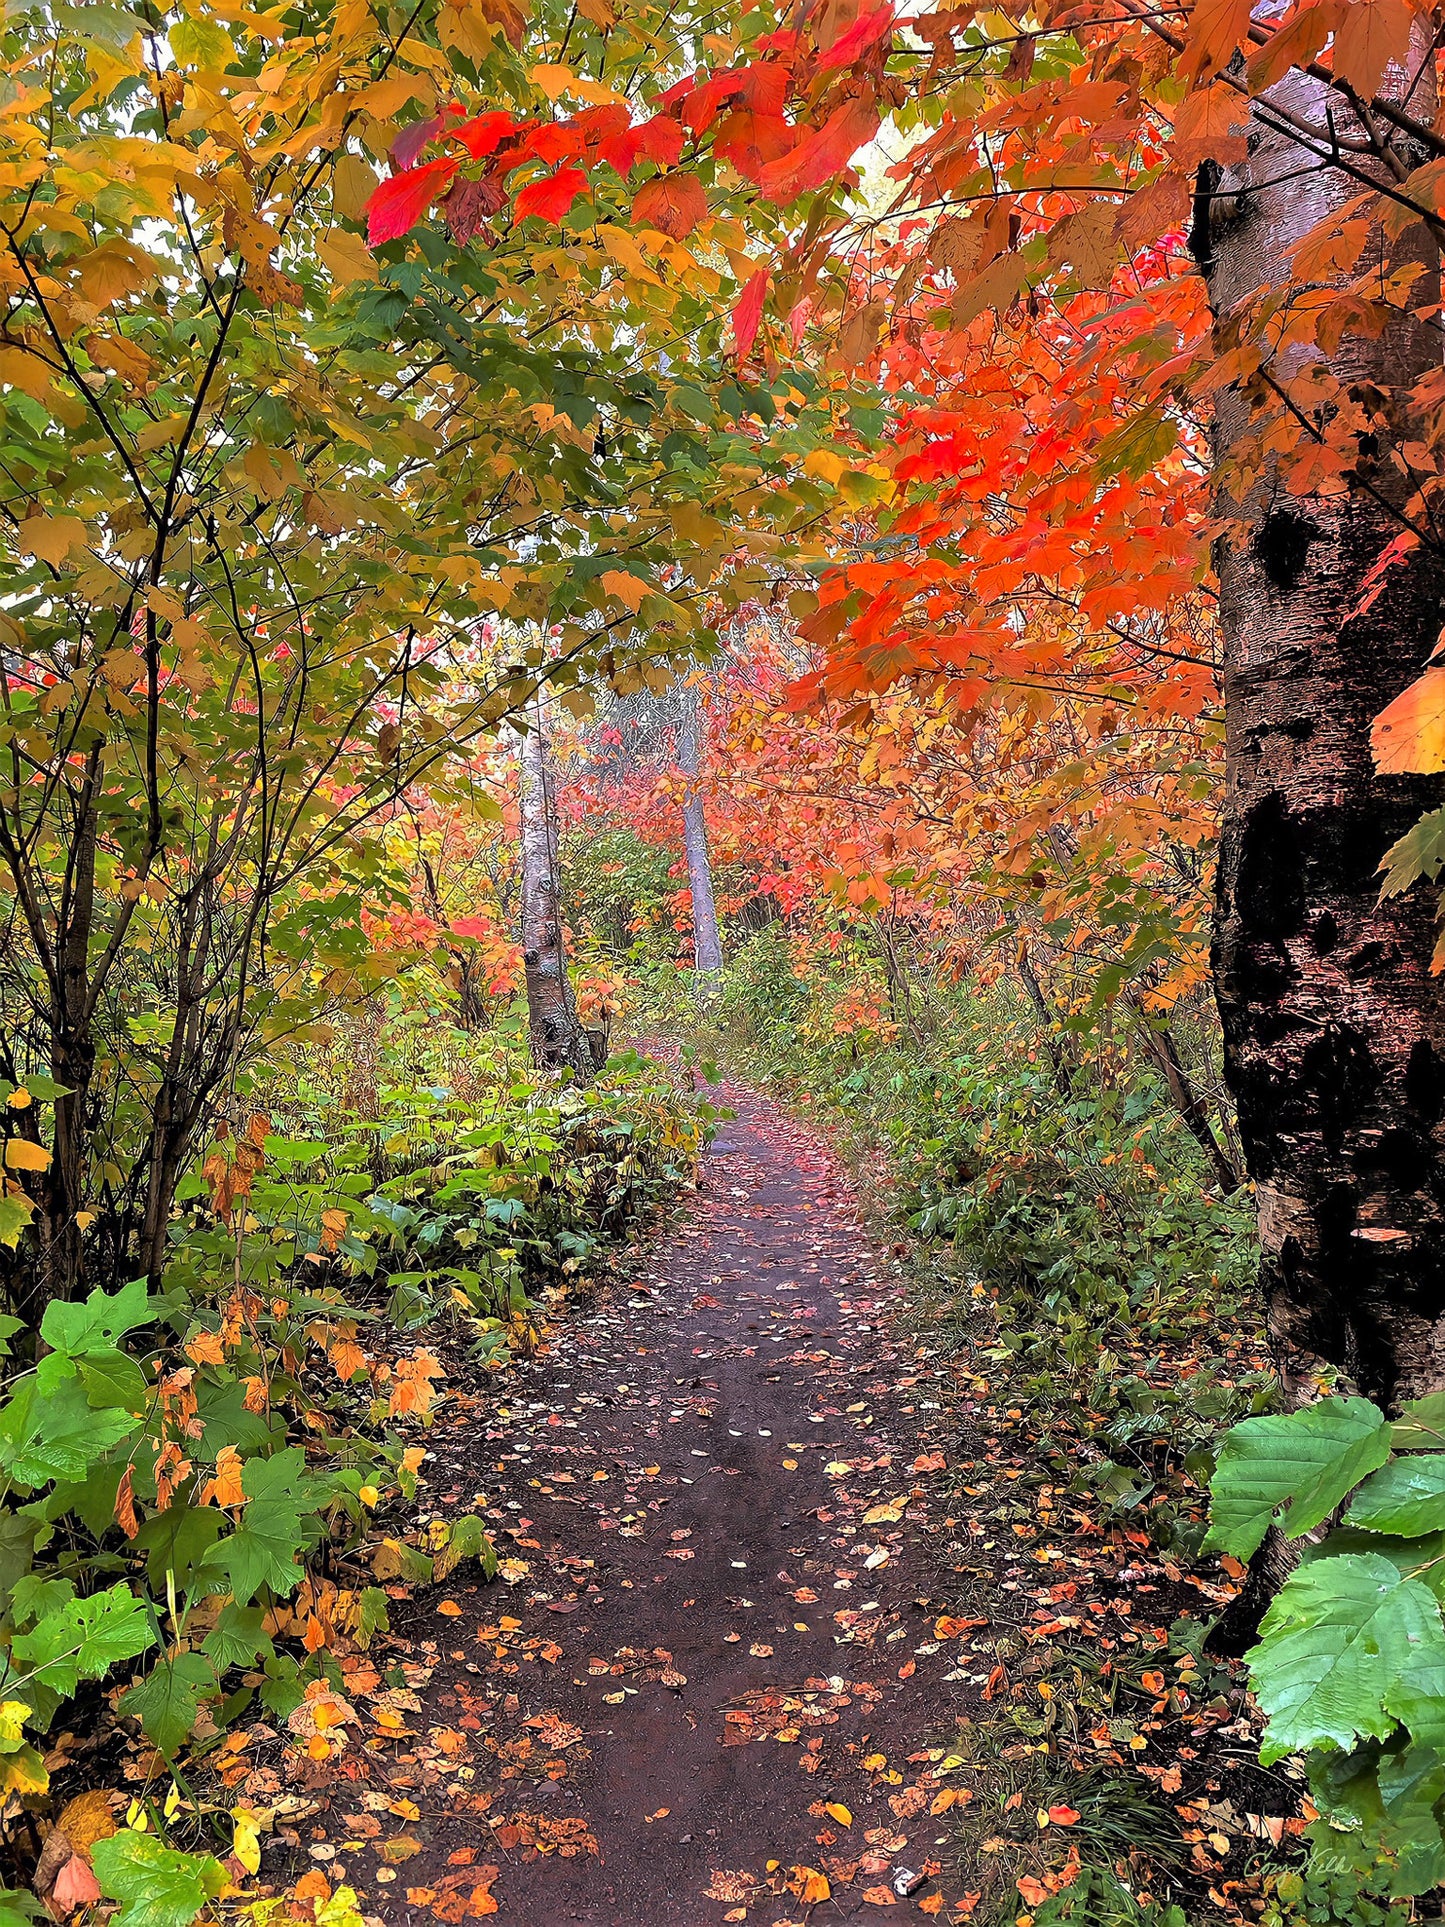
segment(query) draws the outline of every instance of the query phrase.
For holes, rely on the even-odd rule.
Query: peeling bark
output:
[[[1245,523],[1245,546],[1221,544],[1217,557],[1225,662],[1227,773],[1214,962],[1228,1078],[1258,1199],[1264,1287],[1277,1358],[1288,1392],[1304,1392],[1326,1364],[1387,1406],[1445,1384],[1445,992],[1430,974],[1435,906],[1422,891],[1379,904],[1377,869],[1385,849],[1443,796],[1439,780],[1375,776],[1369,741],[1372,718],[1419,673],[1441,628],[1442,567],[1424,551],[1393,571],[1369,612],[1354,614],[1364,578],[1402,526],[1398,513],[1409,491],[1389,462],[1366,453],[1345,494],[1292,495],[1267,473],[1240,501],[1229,496],[1229,462],[1251,427],[1249,401],[1234,388],[1219,395],[1213,434],[1222,514]],[[1260,291],[1289,283],[1288,249],[1359,186],[1325,164],[1312,174],[1297,144],[1262,121],[1256,107],[1248,160],[1224,173],[1210,167],[1200,251],[1218,331],[1228,340],[1232,314]],[[1405,316],[1376,340],[1347,334],[1330,366],[1345,383],[1401,395],[1441,362],[1439,334]],[[1411,302],[1422,306],[1438,286],[1439,262],[1418,226],[1388,252],[1377,237],[1375,260],[1425,262]],[[1265,97],[1326,127],[1325,89],[1296,71]],[[1413,92],[1412,111],[1430,118],[1434,92],[1429,72]],[[1334,99],[1328,104],[1340,136],[1361,137]]]
[[[546,755],[545,712],[540,692],[530,705],[521,746],[520,804],[522,877],[521,906],[522,946],[532,1048],[538,1066],[546,1070],[572,1069],[579,1082],[590,1081],[597,1068],[591,1043],[578,1016],[568,973],[559,894],[555,812]]]

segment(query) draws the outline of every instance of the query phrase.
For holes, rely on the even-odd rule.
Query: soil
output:
[[[976,1687],[960,1669],[958,1633],[938,1637],[934,1539],[946,1529],[945,1452],[937,1448],[938,1362],[903,1326],[897,1269],[865,1236],[845,1178],[820,1143],[761,1097],[727,1089],[736,1118],[722,1126],[683,1216],[643,1257],[642,1274],[583,1305],[463,1428],[438,1429],[426,1474],[438,1517],[484,1504],[507,1584],[473,1585],[456,1572],[444,1592],[392,1610],[413,1697],[397,1696],[408,1731],[431,1739],[390,1756],[382,1835],[352,1843],[348,1875],[385,1923],[497,1913],[522,1927],[577,1921],[627,1927],[855,1920],[946,1913],[969,1900],[939,1880],[954,1759],[942,1749]]]

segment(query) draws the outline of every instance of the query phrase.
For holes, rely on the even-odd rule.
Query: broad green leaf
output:
[[[1406,1405],[1392,1427],[1392,1446],[1397,1451],[1422,1448],[1439,1450],[1445,1447],[1445,1393],[1433,1393]]]
[[[237,1605],[248,1605],[264,1584],[281,1596],[292,1591],[304,1574],[296,1555],[309,1543],[313,1534],[298,1506],[283,1499],[255,1499],[245,1506],[236,1530],[213,1547],[202,1561],[203,1567],[225,1574]]]
[[[146,1733],[167,1758],[172,1758],[193,1731],[200,1703],[215,1696],[218,1686],[215,1669],[207,1657],[198,1652],[182,1652],[158,1664],[145,1680],[122,1695],[116,1710],[123,1715],[139,1719]]]
[[[138,1416],[147,1410],[151,1393],[140,1367],[129,1355],[115,1349],[103,1349],[83,1355],[77,1362],[77,1370],[90,1405],[97,1409],[109,1407]]]
[[[153,1314],[144,1278],[129,1283],[112,1296],[99,1289],[93,1290],[82,1304],[54,1301],[47,1306],[41,1322],[41,1335],[54,1350],[73,1357],[89,1352],[114,1349],[117,1339],[148,1322]]]
[[[34,1558],[34,1542],[37,1528],[35,1520],[7,1511],[0,1511],[0,1601],[8,1599],[14,1586],[31,1570]]]
[[[126,1411],[92,1409],[78,1380],[66,1380],[43,1398],[34,1378],[24,1380],[14,1398],[0,1413],[0,1467],[12,1481],[34,1488],[55,1480],[82,1480],[103,1454],[136,1429],[136,1422]]]
[[[64,1696],[74,1691],[79,1678],[99,1677],[115,1664],[147,1650],[155,1641],[151,1619],[142,1601],[122,1582],[102,1592],[71,1601],[59,1611],[47,1615],[30,1631],[16,1636],[11,1647],[14,1660],[23,1668],[26,1678]]]
[[[137,1549],[147,1553],[147,1577],[158,1592],[165,1593],[167,1572],[172,1573],[177,1590],[194,1588],[209,1553],[227,1528],[226,1516],[216,1508],[176,1503],[145,1521],[134,1543]],[[201,1585],[202,1592],[220,1590],[218,1582]]]
[[[1389,1843],[1399,1855],[1399,1871],[1391,1886],[1396,1893],[1414,1895],[1432,1891],[1445,1877],[1445,1841],[1435,1810],[1445,1794],[1445,1761],[1431,1747],[1413,1744],[1382,1756],[1377,1769],[1380,1795],[1389,1824]]]
[[[202,1383],[198,1388],[197,1415],[205,1428],[191,1455],[199,1462],[213,1463],[224,1446],[233,1445],[243,1456],[284,1444],[285,1422],[279,1414],[254,1413],[245,1407],[245,1386],[236,1379]]]
[[[1298,1537],[1323,1521],[1360,1480],[1384,1463],[1390,1452],[1390,1427],[1376,1406],[1361,1397],[1328,1398],[1293,1413],[1247,1419],[1224,1435],[1211,1485],[1211,1527],[1205,1546],[1246,1559],[1256,1550],[1275,1515],[1286,1507],[1281,1523],[1286,1536]]]
[[[291,1447],[268,1458],[247,1461],[241,1480],[249,1499],[235,1531],[209,1551],[203,1564],[226,1574],[237,1605],[248,1605],[264,1584],[278,1594],[290,1593],[303,1575],[296,1556],[313,1539],[318,1528],[312,1512],[323,1496],[319,1483],[307,1473],[304,1452],[298,1447]]]
[[[117,1927],[188,1927],[207,1902],[223,1891],[228,1879],[219,1863],[210,1855],[189,1854],[166,1847],[153,1835],[123,1830],[108,1839],[95,1842],[92,1852],[94,1870],[104,1895],[123,1904],[114,1918]]]
[[[202,1649],[221,1673],[235,1667],[251,1667],[260,1655],[270,1656],[274,1649],[272,1641],[264,1626],[265,1615],[260,1608],[240,1607],[233,1600],[224,1607],[211,1631],[202,1642]]]
[[[465,1557],[477,1557],[481,1559],[485,1573],[490,1578],[497,1572],[497,1555],[479,1514],[469,1513],[458,1518],[451,1527],[448,1539],[433,1557],[433,1577],[438,1581],[444,1579]]]
[[[1385,1696],[1387,1709],[1403,1722],[1418,1743],[1445,1756],[1445,1658],[1410,1664]]]
[[[29,1892],[0,1888],[0,1927],[31,1927],[32,1922],[47,1918],[42,1904]]]
[[[1397,1716],[1386,1709],[1386,1701],[1408,1668],[1423,1663],[1445,1663],[1445,1634],[1436,1597],[1419,1580],[1404,1577],[1391,1561],[1368,1554],[1316,1560],[1292,1574],[1264,1617],[1260,1643],[1247,1655],[1254,1691],[1270,1722],[1259,1757],[1266,1766],[1294,1751],[1331,1744],[1345,1749],[1364,1737],[1383,1738],[1395,1728]]]
[[[1356,1492],[1345,1515],[1345,1524],[1380,1533],[1410,1538],[1445,1529],[1445,1453],[1429,1453],[1395,1459],[1373,1474]]]

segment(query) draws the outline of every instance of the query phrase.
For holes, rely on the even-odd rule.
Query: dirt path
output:
[[[891,1331],[894,1285],[861,1228],[844,1179],[817,1142],[756,1095],[727,1091],[738,1117],[721,1129],[684,1222],[651,1252],[635,1289],[619,1288],[563,1327],[549,1353],[510,1378],[503,1414],[438,1436],[428,1476],[441,1514],[467,1510],[484,1493],[508,1585],[453,1585],[448,1599],[404,1620],[409,1691],[393,1696],[405,1725],[386,1774],[395,1799],[367,1798],[371,1819],[348,1872],[386,1923],[465,1919],[492,1912],[528,1927],[578,1920],[620,1927],[852,1920],[949,1913],[960,1896],[934,1878],[954,1764],[937,1747],[965,1690],[956,1643],[935,1639],[929,1494],[942,1493],[930,1359]]]

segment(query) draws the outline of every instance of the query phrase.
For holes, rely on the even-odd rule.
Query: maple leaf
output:
[[[1198,80],[1207,80],[1224,69],[1246,38],[1250,22],[1251,0],[1197,0],[1190,13],[1186,50],[1180,71]]]
[[[769,281],[769,270],[759,267],[747,280],[733,310],[734,348],[739,363],[745,361],[755,339],[760,321]]]
[[[1408,57],[1415,13],[1405,0],[1352,0],[1343,10],[1334,37],[1333,62],[1334,70],[1367,101],[1375,94],[1387,69],[1392,65],[1403,66]]]
[[[1445,771],[1445,665],[1429,667],[1379,714],[1374,723],[1371,736],[1375,765],[1381,775],[1408,773],[1433,773]]]
[[[442,157],[390,177],[381,183],[368,199],[366,206],[368,244],[374,248],[404,236],[419,222],[435,200],[443,194],[456,175],[458,163],[454,158]]]
[[[818,58],[815,64],[816,72],[826,72],[853,64],[891,29],[895,18],[895,8],[885,0],[885,4],[859,14],[855,21]]]
[[[871,100],[860,95],[834,110],[820,130],[804,139],[790,154],[764,167],[760,181],[767,196],[777,202],[785,202],[811,189],[821,187],[837,177],[847,167],[858,150],[875,136],[879,123],[878,109]]]
[[[669,173],[647,182],[639,189],[632,203],[632,216],[640,224],[654,227],[676,240],[686,239],[708,215],[707,194],[700,179],[692,173]]]
[[[581,168],[565,165],[552,174],[529,183],[517,194],[515,205],[515,217],[519,220],[533,216],[555,226],[564,218],[580,194],[587,189],[587,177]]]

